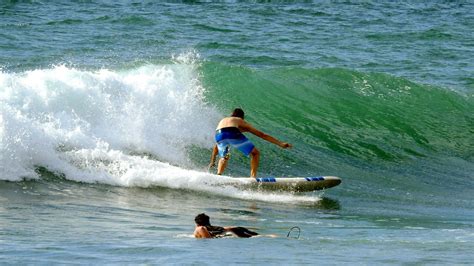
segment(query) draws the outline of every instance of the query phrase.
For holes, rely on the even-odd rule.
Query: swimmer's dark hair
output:
[[[239,117],[243,119],[244,119],[244,111],[240,108],[235,108],[232,113],[231,116],[234,117]]]
[[[210,218],[205,213],[201,213],[196,216],[194,220],[197,225],[200,226],[210,226]]]

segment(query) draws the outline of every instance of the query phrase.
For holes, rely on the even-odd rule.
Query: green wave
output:
[[[215,63],[204,63],[201,67],[204,85],[208,90],[207,99],[225,113],[237,105],[245,109],[249,120],[261,128],[291,140],[310,154],[315,150],[327,154],[370,161],[376,160],[397,162],[422,157],[455,156],[469,161],[473,159],[474,141],[474,102],[472,97],[462,95],[446,89],[415,83],[406,79],[378,73],[366,73],[337,68],[308,69],[295,67],[287,68],[255,69],[239,66],[232,66]]]

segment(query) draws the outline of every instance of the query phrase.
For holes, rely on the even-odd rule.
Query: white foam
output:
[[[133,69],[120,71],[105,69],[94,71],[85,71],[61,66],[18,73],[0,73],[0,117],[1,151],[2,157],[0,179],[19,180],[24,177],[35,178],[34,165],[53,167],[58,164],[60,150],[94,149],[101,143],[107,143],[111,149],[150,153],[165,161],[176,164],[184,164],[188,161],[185,149],[191,145],[209,147],[212,142],[212,133],[219,116],[218,112],[204,103],[203,88],[199,82],[195,64],[178,63],[163,65],[148,65]]]
[[[275,202],[316,202],[321,199],[317,197],[297,195],[281,193],[265,193],[242,189],[242,187],[234,186],[235,182],[231,177],[219,176],[200,171],[185,169],[162,162],[150,159],[146,157],[133,155],[127,155],[120,151],[108,149],[108,145],[104,143],[95,149],[85,149],[72,151],[63,153],[61,156],[72,165],[81,170],[73,176],[79,177],[76,181],[97,182],[115,185],[134,187],[148,187],[157,186],[169,188],[199,191],[242,199]]]

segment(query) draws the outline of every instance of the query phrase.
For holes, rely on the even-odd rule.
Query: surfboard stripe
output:
[[[276,179],[273,177],[264,177],[262,178],[256,178],[256,181],[259,182],[276,182]]]
[[[306,177],[304,178],[308,181],[323,181],[324,179],[324,177],[320,176],[316,177]]]

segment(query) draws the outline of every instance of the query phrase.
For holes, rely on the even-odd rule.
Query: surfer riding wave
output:
[[[213,149],[209,166],[209,168],[215,167],[215,160],[218,153],[220,158],[218,162],[217,173],[220,176],[224,171],[230,157],[229,155],[230,147],[234,147],[240,151],[245,155],[251,157],[251,166],[250,177],[256,177],[259,164],[260,152],[254,147],[256,146],[241,133],[245,132],[249,132],[263,139],[281,147],[282,148],[290,148],[293,146],[288,143],[280,141],[277,139],[256,129],[250,124],[244,120],[244,111],[240,108],[235,108],[230,117],[223,118],[218,124],[215,135],[215,139],[216,143]]]

